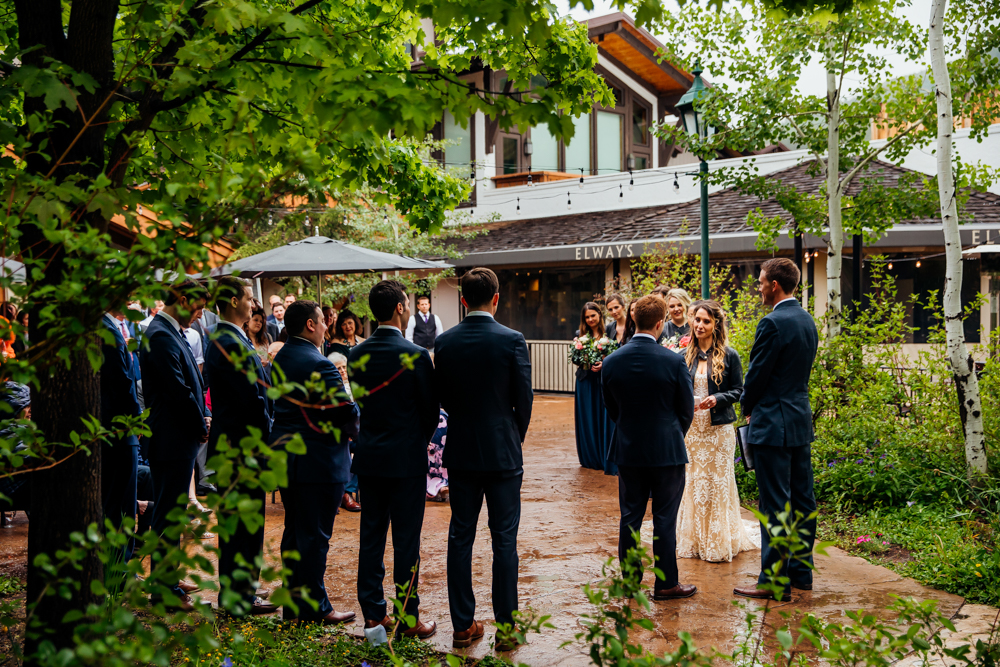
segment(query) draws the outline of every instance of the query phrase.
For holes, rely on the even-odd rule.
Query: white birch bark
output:
[[[827,263],[827,336],[832,337],[839,335],[841,329],[842,303],[841,294],[842,254],[844,239],[842,219],[842,195],[839,170],[840,154],[840,96],[835,72],[829,68],[827,75],[828,130],[827,187],[829,235]]]
[[[962,249],[958,221],[956,191],[952,167],[952,133],[954,129],[950,78],[947,70],[943,28],[947,0],[933,0],[929,28],[929,52],[933,76],[936,87],[937,121],[937,141],[936,150],[938,185],[945,244],[946,272],[943,302],[948,355],[953,371],[965,441],[965,453],[970,481],[974,483],[987,474],[987,463],[980,394],[974,362],[965,344],[962,314],[961,289],[963,280]]]

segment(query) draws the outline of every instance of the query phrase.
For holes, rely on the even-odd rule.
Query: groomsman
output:
[[[492,597],[495,622],[513,624],[512,612],[518,608],[517,591],[518,567],[517,538],[520,516],[520,491],[523,473],[522,445],[530,420],[533,397],[528,349],[522,335],[494,321],[499,299],[499,282],[494,272],[486,268],[473,268],[461,278],[461,300],[468,310],[465,320],[436,339],[435,374],[442,406],[449,415],[448,439],[442,462],[448,470],[452,515],[449,531],[447,568],[448,588],[454,647],[465,647],[484,635],[484,624],[474,619],[475,601],[472,584],[472,551],[484,496],[487,504],[493,552],[493,574]],[[496,650],[509,650],[515,647],[498,641]]]
[[[369,305],[380,326],[369,338],[351,351],[352,379],[364,388],[378,390],[358,400],[362,418],[352,469],[359,477],[361,495],[365,500],[361,514],[358,577],[358,597],[367,628],[392,625],[383,588],[385,570],[383,562],[388,528],[392,527],[394,555],[393,579],[400,596],[410,595],[404,611],[418,620],[412,628],[401,629],[403,635],[427,639],[436,632],[436,622],[419,620],[419,599],[417,592],[420,538],[425,504],[426,478],[428,467],[427,446],[437,427],[439,415],[439,402],[434,386],[433,365],[428,351],[406,340],[402,333],[411,314],[408,298],[401,284],[395,281],[381,281],[370,290]],[[413,358],[412,369],[402,365],[405,357]]]
[[[813,317],[802,307],[794,294],[800,279],[800,269],[788,258],[774,258],[763,263],[759,277],[759,290],[763,304],[774,309],[759,322],[750,354],[741,403],[742,413],[750,422],[748,440],[755,450],[756,473],[761,511],[774,526],[777,515],[789,504],[794,515],[809,516],[816,508],[811,457],[811,443],[814,439],[808,384],[818,345],[818,335]],[[781,598],[790,599],[791,589],[812,590],[812,552],[816,527],[815,520],[809,520],[799,527],[804,531],[805,548],[793,560],[781,564],[780,575],[790,579]],[[761,573],[757,585],[769,583],[770,571],[782,556],[769,545],[769,531],[762,525]],[[774,599],[771,591],[753,587],[735,588],[734,594],[757,599]]]
[[[666,302],[657,295],[646,295],[635,304],[636,332],[630,342],[605,359],[601,374],[604,399],[609,416],[616,424],[616,434],[609,457],[618,465],[620,512],[619,560],[624,561],[629,547],[638,546],[631,534],[640,530],[648,501],[652,498],[654,539],[653,548],[656,565],[663,573],[665,580],[654,582],[653,600],[666,600],[690,597],[696,593],[696,586],[680,583],[676,559],[676,520],[685,485],[685,466],[688,462],[684,439],[693,419],[694,403],[692,379],[682,356],[668,350],[657,343],[667,312]]]
[[[208,341],[205,353],[204,377],[212,396],[213,418],[208,445],[209,457],[215,454],[218,441],[225,434],[230,447],[239,447],[242,438],[249,436],[249,426],[258,429],[264,442],[269,442],[272,406],[263,383],[264,371],[259,357],[242,328],[250,318],[253,302],[249,288],[245,281],[233,276],[224,276],[218,280],[217,306],[221,317]],[[253,531],[239,518],[232,535],[225,538],[219,535],[219,568],[220,584],[218,603],[219,609],[227,609],[237,616],[273,613],[278,608],[256,596],[256,582],[260,572],[255,560],[263,557],[265,492],[261,487],[251,488],[235,482],[234,492],[248,497],[258,506],[256,527]],[[238,568],[237,556],[247,564]],[[240,455],[236,465],[247,465]],[[241,359],[241,370],[236,367],[235,359]],[[253,382],[247,375],[252,372],[257,380]],[[227,489],[220,489],[226,495]]]
[[[325,624],[337,624],[352,620],[355,612],[335,612],[327,596],[324,582],[329,546],[336,513],[349,480],[351,463],[348,438],[358,434],[358,408],[347,396],[342,379],[334,364],[320,352],[327,327],[319,304],[302,299],[291,304],[283,317],[290,336],[273,361],[277,376],[300,387],[275,402],[272,436],[274,446],[280,447],[297,433],[307,446],[304,454],[288,453],[288,487],[282,491],[285,515],[281,552],[298,551],[299,561],[288,559],[283,564],[292,571],[287,580],[299,612],[289,607],[283,609],[284,620],[296,619]],[[307,589],[310,598],[319,602],[315,610],[301,598],[301,588]],[[314,374],[319,375],[319,383],[312,379]],[[307,394],[306,383],[312,385]]]
[[[406,339],[426,349],[433,351],[436,339],[444,330],[441,320],[438,316],[430,312],[430,297],[425,295],[417,296],[417,303],[418,313],[410,319],[404,331]]]
[[[167,516],[175,508],[186,508],[189,488],[199,447],[208,440],[211,417],[205,405],[202,376],[182,331],[198,318],[208,299],[208,294],[204,287],[195,281],[189,279],[169,288],[164,307],[153,319],[146,332],[140,357],[145,403],[150,412],[147,422],[151,431],[148,447],[149,461],[154,493],[154,506],[151,527],[172,546],[180,547],[180,531],[175,528],[168,537],[164,534],[169,524]],[[173,591],[181,600],[181,609],[193,610],[193,601],[187,594],[197,588],[180,582],[173,586]],[[153,556],[154,567],[164,554],[159,549]]]
[[[141,413],[136,390],[136,381],[138,374],[138,364],[127,346],[127,331],[119,319],[121,311],[111,310],[102,317],[102,324],[114,339],[113,343],[102,342],[103,362],[100,375],[101,397],[101,420],[104,427],[110,429],[121,428],[112,421],[117,416],[137,416]],[[135,518],[137,510],[137,471],[139,442],[137,436],[133,435],[115,439],[102,446],[101,470],[102,502],[104,514],[119,529],[125,516]],[[135,541],[129,540],[124,551],[123,564],[131,559]]]

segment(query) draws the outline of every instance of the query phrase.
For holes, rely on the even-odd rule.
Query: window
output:
[[[451,171],[461,170],[466,173],[472,160],[471,148],[472,144],[471,137],[471,125],[465,128],[458,124],[450,112],[446,111],[444,115],[443,130],[444,139],[450,142],[458,142],[454,145],[449,145],[444,148],[444,158],[446,170]]]
[[[502,136],[501,147],[502,145],[502,174],[512,174],[519,172],[519,152],[520,142],[518,137],[506,136]]]
[[[597,111],[596,116],[597,144],[597,166],[599,174],[613,172],[622,170],[623,138],[623,116],[613,112]]]
[[[635,170],[644,170],[648,168],[648,158],[645,156],[638,156],[634,156],[635,162]]]
[[[649,111],[644,107],[633,101],[632,116],[632,140],[634,144],[647,145],[649,141]]]
[[[585,114],[573,119],[575,130],[573,138],[565,146],[565,172],[575,173],[582,169],[589,174],[591,170],[591,148],[590,115]]]
[[[551,133],[547,125],[541,125],[531,129],[531,136],[533,148],[533,154],[531,158],[531,168],[536,171],[559,171],[559,144],[557,140]]]

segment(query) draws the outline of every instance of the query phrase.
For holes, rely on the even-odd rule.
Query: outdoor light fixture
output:
[[[916,268],[920,268],[921,266],[921,261],[919,260],[917,260],[915,264]]]
[[[519,202],[519,198],[517,198],[517,201],[516,214],[519,215],[521,214],[521,210]]]
[[[891,270],[893,269],[893,265],[891,261],[888,265],[888,269]]]
[[[532,187],[532,181],[530,159],[533,153],[533,144],[528,137],[523,144],[523,152],[526,157],[529,158],[529,164],[527,169],[528,173],[527,183],[527,187]]]
[[[305,217],[305,221],[304,223],[307,228],[310,226],[310,218],[308,215]]]
[[[584,186],[584,168],[581,167],[580,170],[581,174],[580,175],[578,186],[581,190]]]
[[[269,212],[268,215],[268,225],[271,226],[273,225],[273,219],[272,212]]]
[[[675,105],[680,113],[685,132],[694,139],[704,141],[715,132],[699,117],[698,104],[707,91],[701,76],[702,70],[699,60],[692,71],[694,79],[690,88]],[[700,196],[701,204],[701,269],[702,299],[710,299],[709,282],[709,242],[708,219],[708,184],[707,179],[708,165],[705,159],[699,155],[699,172],[701,188]]]
[[[567,210],[571,210],[571,205],[570,192],[567,192]]]
[[[619,205],[624,203],[623,194],[623,187],[620,183]]]
[[[475,166],[476,168],[475,162],[471,162],[470,165],[471,172],[470,173],[470,180],[471,180],[474,185],[476,180]]]
[[[630,180],[629,187],[630,191],[634,191],[634,181],[633,177],[632,172],[633,171],[629,170],[630,176]]]
[[[139,205],[137,207],[137,213],[138,215],[142,215],[142,207],[143,206]]]
[[[531,171],[531,167],[529,164],[528,168],[528,172],[526,188],[527,187],[531,188],[533,184],[532,179]]]
[[[676,171],[674,177],[673,188],[675,193],[679,193],[680,189],[677,172],[676,174]]]

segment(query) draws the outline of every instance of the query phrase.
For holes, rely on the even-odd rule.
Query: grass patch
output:
[[[25,588],[17,577],[11,574],[4,573],[0,573],[0,598],[13,596],[21,592]]]

